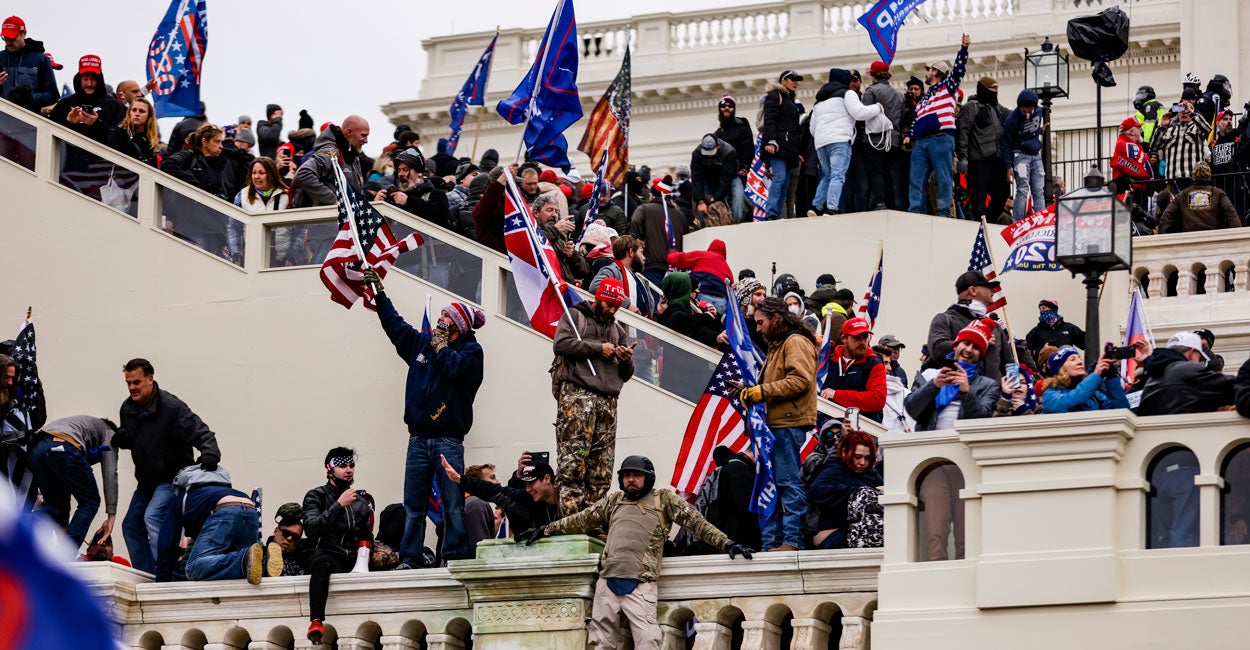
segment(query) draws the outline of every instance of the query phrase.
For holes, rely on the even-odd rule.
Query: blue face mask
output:
[[[1054,325],[1061,318],[1057,311],[1046,309],[1048,310],[1041,310],[1039,314],[1039,320],[1046,325]]]

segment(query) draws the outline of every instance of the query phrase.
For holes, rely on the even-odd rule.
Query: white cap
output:
[[[1202,341],[1198,334],[1190,331],[1183,331],[1172,336],[1167,343],[1167,348],[1180,347],[1189,348],[1198,351],[1204,360],[1210,361],[1210,357],[1203,348]]]
[[[579,183],[583,180],[580,175],[576,168],[571,168],[569,172],[564,175],[565,179],[572,183]]]

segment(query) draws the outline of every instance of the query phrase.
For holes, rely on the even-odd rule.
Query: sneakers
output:
[[[266,548],[266,557],[264,565],[266,577],[276,577],[281,576],[284,566],[284,564],[281,546],[275,542],[269,542]]]
[[[309,640],[315,645],[321,644],[324,636],[324,630],[322,622],[315,619],[311,621],[306,635]]]
[[[406,563],[401,563],[395,566],[394,571],[411,570],[415,569],[420,568],[409,564],[405,562]]]
[[[243,559],[244,564],[243,567],[246,579],[251,585],[259,585],[261,581],[262,573],[265,567],[264,558],[264,549],[258,541],[249,547]]]
[[[784,543],[770,550],[770,552],[777,552],[796,551],[800,549],[792,545]]]

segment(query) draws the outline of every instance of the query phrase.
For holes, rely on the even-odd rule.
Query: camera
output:
[[[1105,344],[1103,356],[1110,360],[1126,360],[1136,358],[1136,348],[1132,346],[1126,346],[1118,347],[1109,342]]]

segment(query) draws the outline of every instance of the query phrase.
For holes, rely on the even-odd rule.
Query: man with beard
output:
[[[375,199],[395,205],[425,220],[456,232],[460,232],[458,224],[451,219],[448,199],[445,193],[436,189],[426,175],[426,161],[417,149],[410,147],[393,156],[395,167],[395,183],[390,189],[380,189]]]
[[[1245,183],[1239,174],[1239,161],[1236,156],[1239,138],[1233,122],[1235,116],[1231,110],[1223,110],[1215,123],[1216,134],[1211,147],[1210,164],[1215,186],[1224,191],[1231,200],[1238,215],[1244,214],[1245,207],[1240,200],[1243,193],[1236,190]]]
[[[615,313],[625,302],[623,283],[613,278],[606,278],[599,283],[593,303],[583,302],[569,309],[566,318],[561,318],[553,343],[555,358],[551,370],[554,394],[557,400],[556,438],[557,442],[557,481],[561,486],[561,514],[567,516],[583,510],[603,498],[610,487],[612,468],[614,464],[618,397],[622,387],[634,374],[633,354],[638,342],[629,343],[626,328],[615,320]]]
[[[315,645],[320,643],[325,635],[323,623],[331,573],[346,573],[352,569],[360,546],[372,544],[373,508],[363,491],[352,488],[357,457],[354,450],[346,447],[335,447],[328,451],[325,458],[326,483],[307,492],[303,500],[303,521],[309,544],[313,549],[308,555],[305,567],[309,575],[309,601],[310,623],[306,636]]]
[[[531,211],[537,224],[554,249],[560,266],[561,276],[569,282],[574,282],[585,275],[590,267],[584,253],[577,245],[574,237],[575,223],[571,217],[562,217],[555,197],[551,193],[538,195],[531,204]]]
[[[124,107],[113,97],[108,94],[102,74],[101,60],[97,55],[88,54],[80,58],[78,71],[73,80],[75,94],[58,101],[50,116],[52,120],[100,143],[106,143],[110,128],[114,127],[120,123],[125,113]]]
[[[745,218],[743,188],[755,155],[754,149],[755,143],[754,131],[747,119],[736,116],[736,101],[730,94],[724,94],[718,104],[718,115],[719,125],[714,134],[716,138],[729,144],[736,154],[737,170],[737,179],[732,191],[731,204],[735,221],[740,222]]]
[[[370,126],[364,118],[352,114],[344,120],[341,127],[331,124],[315,138],[313,154],[307,157],[296,172],[293,208],[332,205],[336,203],[335,190],[336,182],[335,163],[342,167],[345,176],[354,189],[362,192],[363,178],[359,156],[362,148],[368,141]],[[337,231],[338,226],[333,224],[333,230]]]
[[[834,348],[820,396],[841,406],[859,408],[864,416],[877,422],[881,422],[887,397],[886,369],[881,360],[871,349],[870,342],[873,334],[869,322],[863,318],[853,318],[844,322],[841,328],[842,343]]]
[[[682,526],[716,549],[727,552],[732,559],[740,554],[749,561],[754,551],[731,540],[670,489],[654,489],[655,469],[650,458],[635,455],[625,459],[618,473],[619,492],[615,492],[584,510],[542,527],[535,527],[518,536],[518,541],[532,544],[545,536],[585,533],[603,528],[609,530],[601,558],[591,617],[588,626],[589,644],[599,648],[618,648],[622,637],[620,619],[623,614],[630,625],[634,647],[638,650],[659,650],[663,634],[656,620],[656,602],[663,549],[673,523]]]
[[[931,363],[944,358],[953,351],[958,333],[975,320],[986,317],[987,307],[1000,284],[996,281],[990,281],[979,271],[967,271],[956,278],[957,302],[944,311],[935,315],[931,320],[927,342]],[[1003,328],[996,328],[987,347],[987,352],[981,356],[983,374],[996,382],[1003,377],[1006,364],[1012,361],[1010,346],[1004,343]]]
[[[588,292],[596,292],[600,284],[607,279],[612,279],[621,283],[624,291],[623,307],[636,313],[640,312],[639,299],[649,300],[650,294],[643,287],[638,276],[643,270],[645,261],[644,242],[630,235],[621,235],[612,240],[614,262],[600,269],[587,288]]]

